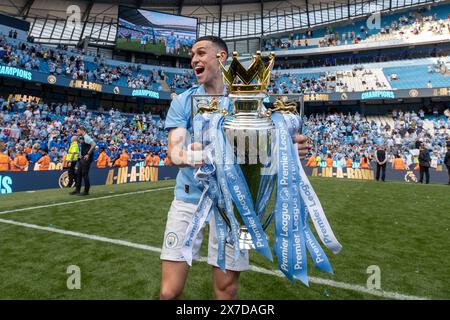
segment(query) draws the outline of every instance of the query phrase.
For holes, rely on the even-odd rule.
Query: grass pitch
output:
[[[343,246],[342,252],[336,256],[326,250],[335,271],[335,275],[329,275],[312,268],[312,262],[308,264],[310,276],[332,280],[351,285],[346,289],[330,285],[311,283],[309,289],[298,282],[294,286],[285,278],[252,271],[242,272],[239,289],[239,299],[380,299],[357,288],[366,286],[368,275],[366,271],[369,266],[378,265],[381,271],[381,290],[407,295],[435,299],[450,299],[450,281],[448,265],[450,261],[450,187],[437,185],[414,185],[390,182],[384,183],[317,178],[312,178],[312,183],[321,201],[334,232]],[[0,221],[0,299],[157,299],[160,285],[160,266],[159,253],[135,248],[10,224]],[[142,193],[133,192],[173,186],[173,180],[163,182],[93,187],[90,198],[68,196],[69,190],[49,190],[0,196],[0,219],[105,237],[161,248],[167,213],[173,196],[173,189]],[[213,299],[210,266],[203,262],[194,262],[185,289],[183,299]],[[66,272],[69,265],[78,265],[81,270],[81,290],[69,290],[66,285],[69,276]],[[127,195],[8,213],[3,211],[123,194]],[[278,269],[275,264],[252,252],[250,264],[268,269]],[[201,255],[206,256],[206,240]]]
[[[144,45],[145,46],[141,45],[140,40],[117,39],[116,43],[116,47],[119,49],[133,51],[152,53],[156,55],[167,55],[166,51],[166,47],[164,42],[159,42],[154,45],[151,41]],[[190,57],[189,53],[190,52],[181,47],[179,55],[185,57]]]

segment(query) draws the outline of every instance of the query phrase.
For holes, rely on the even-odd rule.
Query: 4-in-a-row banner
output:
[[[110,168],[100,169],[92,166],[89,174],[91,185],[103,185],[124,184],[142,182],[154,182],[162,180],[175,179],[178,172],[178,168],[172,166],[156,167],[132,166],[120,168]],[[4,172],[0,172],[0,195],[17,192],[50,189],[63,188],[68,186],[68,171],[58,170],[47,170],[49,171]]]
[[[361,180],[375,180],[376,174],[376,169],[365,169],[345,168],[337,167],[339,168],[330,167],[332,168],[324,167],[326,168],[318,167],[308,167],[304,166],[306,174],[309,176],[318,177],[323,177],[340,179]],[[386,171],[386,180],[411,183],[419,182],[420,172],[416,170],[395,170],[387,166]],[[435,169],[430,167],[430,183],[435,183],[444,184],[448,183],[448,175],[446,170],[441,166]]]

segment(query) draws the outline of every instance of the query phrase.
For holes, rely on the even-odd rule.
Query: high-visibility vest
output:
[[[155,155],[153,158],[152,164],[154,165],[152,166],[159,166],[160,160],[159,156]]]
[[[66,161],[76,161],[78,160],[79,148],[78,143],[76,142],[72,142],[70,145],[66,158]]]
[[[49,156],[47,155],[45,155],[38,160],[38,164],[40,165],[39,170],[48,170],[51,161]]]
[[[129,156],[125,153],[122,153],[120,156],[119,161],[120,159],[120,166],[122,167],[126,167],[128,164],[128,160]]]
[[[393,161],[393,168],[396,170],[404,170],[406,169],[405,166],[403,159],[399,158],[395,158]]]
[[[19,168],[18,166],[24,167],[25,166],[28,164],[28,161],[25,156],[21,155],[17,155],[14,160],[12,168],[12,171],[25,171],[25,168]]]
[[[110,162],[110,158],[108,156],[105,152],[101,152],[98,158],[97,163],[97,167],[100,168],[105,168],[105,167],[109,166]]]
[[[145,159],[145,165],[147,166],[151,166],[153,161],[153,160],[152,156],[148,155],[147,155]]]
[[[353,164],[353,161],[352,160],[348,158],[346,161],[346,167],[348,168],[352,168]]]
[[[9,169],[9,165],[11,164],[11,160],[9,156],[5,154],[0,152],[0,171],[8,171]]]
[[[311,167],[315,167],[317,166],[316,157],[311,156],[308,160],[306,166]]]

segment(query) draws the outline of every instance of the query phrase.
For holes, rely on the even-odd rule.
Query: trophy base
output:
[[[239,231],[239,249],[242,250],[246,250],[255,249],[255,247],[253,243],[252,238],[246,227],[241,227]]]

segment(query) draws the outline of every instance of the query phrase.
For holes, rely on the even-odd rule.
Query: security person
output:
[[[67,153],[65,161],[66,165],[64,165],[64,167],[68,167],[69,169],[68,173],[69,177],[68,187],[72,187],[76,179],[76,177],[75,168],[78,160],[79,154],[78,137],[76,136],[72,136],[71,139],[71,143]]]
[[[80,195],[82,196],[89,195],[90,186],[89,173],[90,167],[93,160],[93,155],[96,144],[93,140],[88,134],[85,126],[81,126],[77,131],[77,134],[80,140],[80,146],[81,148],[80,153],[80,157],[78,161],[79,168],[76,172],[76,190],[70,194],[74,195]],[[80,193],[82,180],[84,181],[84,192]]]

